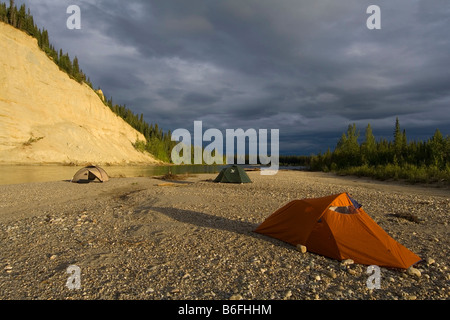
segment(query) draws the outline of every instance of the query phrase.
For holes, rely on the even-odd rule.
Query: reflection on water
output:
[[[83,167],[71,166],[44,165],[46,166],[9,165],[5,166],[0,166],[0,185],[55,181],[71,180],[74,174]],[[103,167],[110,177],[147,177],[163,175],[169,172],[174,174],[191,173],[218,173],[223,166],[217,165],[187,165],[183,166],[107,166]]]

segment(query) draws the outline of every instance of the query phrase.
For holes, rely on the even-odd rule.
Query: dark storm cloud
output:
[[[411,138],[432,134],[437,126],[445,134],[449,133],[450,74],[448,70],[450,46],[448,31],[450,24],[450,3],[446,0],[389,1],[333,0],[302,1],[296,0],[238,0],[208,1],[204,0],[132,1],[107,0],[77,1],[82,13],[82,29],[76,31],[65,28],[66,8],[75,1],[24,1],[31,9],[37,23],[49,30],[52,43],[79,57],[82,68],[89,75],[95,86],[100,86],[117,103],[126,104],[137,113],[144,113],[147,121],[171,130],[181,127],[190,128],[194,120],[204,120],[204,127],[231,128],[280,128],[281,151],[307,153],[331,148],[349,124],[355,122],[362,130],[370,122],[376,135],[391,134],[397,116]],[[381,7],[381,30],[370,30],[366,27],[367,7],[375,3]]]
[[[184,105],[188,107],[194,106],[192,107],[198,107],[206,105],[208,106],[213,104],[219,101],[221,97],[212,95],[197,93],[199,92],[190,92],[183,96],[181,103]]]

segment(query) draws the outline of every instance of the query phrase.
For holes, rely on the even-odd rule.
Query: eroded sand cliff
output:
[[[146,163],[150,164],[158,162],[150,155],[139,152],[132,145],[137,139],[144,140],[143,136],[105,106],[97,94],[85,84],[80,84],[61,71],[55,63],[39,48],[35,39],[20,31],[4,23],[0,23],[0,163],[29,164],[57,163],[62,164],[83,164],[87,163],[106,164]]]

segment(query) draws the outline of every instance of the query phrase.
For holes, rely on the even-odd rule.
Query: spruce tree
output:
[[[21,30],[24,30],[26,25],[26,11],[24,3],[20,8],[18,12],[17,13],[17,28]]]
[[[438,167],[442,169],[445,167],[445,162],[444,160],[446,157],[445,153],[446,149],[446,143],[439,129],[436,129],[436,130],[434,134],[428,142],[429,153],[430,155],[429,164]]]
[[[75,79],[77,82],[81,82],[82,78],[80,72],[79,64],[78,60],[79,59],[75,56],[73,60],[72,69],[72,75]]]
[[[363,158],[363,162],[366,164],[370,164],[374,162],[374,159],[376,155],[376,140],[373,134],[372,129],[370,123],[369,123],[366,128],[365,133],[365,139],[361,147],[361,151]]]
[[[8,10],[8,22],[11,26],[16,27],[17,27],[17,19],[16,21],[17,10],[14,3],[14,0],[10,0],[10,6]]]
[[[3,22],[8,23],[8,18],[7,14],[8,14],[7,8],[5,3],[0,3],[0,21]]]

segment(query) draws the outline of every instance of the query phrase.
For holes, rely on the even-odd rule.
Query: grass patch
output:
[[[407,164],[402,166],[393,164],[388,164],[386,165],[370,166],[366,165],[335,170],[335,172],[340,175],[352,175],[360,177],[369,177],[384,181],[384,180],[405,181],[412,183],[434,183],[439,182],[450,186],[450,166],[448,166],[444,169],[440,169],[435,166],[418,166]]]

